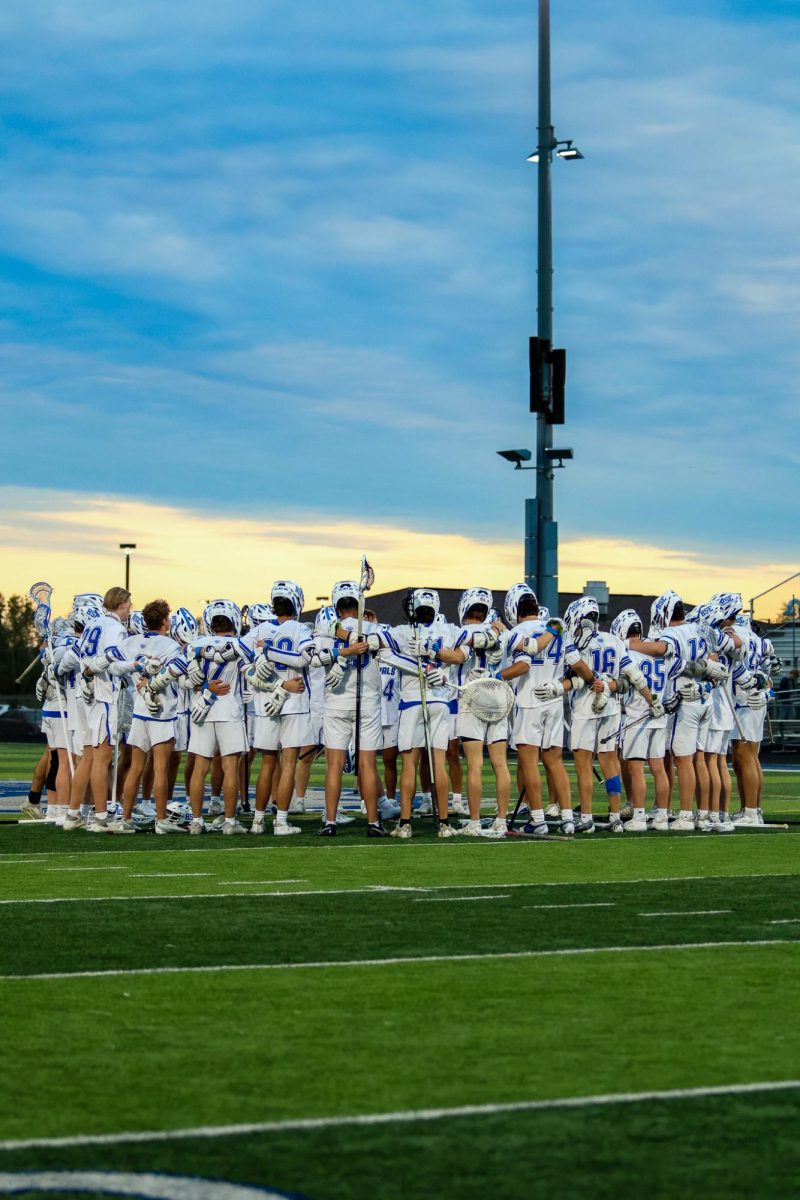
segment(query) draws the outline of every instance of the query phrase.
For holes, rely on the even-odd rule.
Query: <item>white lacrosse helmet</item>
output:
[[[600,615],[598,602],[594,596],[583,596],[572,602],[564,613],[564,623],[571,634],[578,649],[583,649],[599,626]]]
[[[458,602],[458,616],[459,622],[462,626],[466,616],[472,606],[484,606],[487,610],[487,618],[493,604],[493,593],[487,588],[474,587],[464,591]]]
[[[102,604],[89,601],[84,601],[75,607],[72,616],[74,623],[82,625],[85,629],[90,624],[103,616],[103,611]]]
[[[440,600],[438,592],[432,589],[413,589],[411,600],[412,612],[415,613],[422,608],[428,608],[434,611],[434,621],[440,612]]]
[[[198,634],[198,624],[192,613],[186,607],[180,607],[170,615],[169,624],[170,636],[184,646],[194,641]]]
[[[336,621],[337,617],[335,608],[330,605],[321,608],[317,614],[314,624],[314,632],[317,634],[324,631],[326,634],[332,622]]]
[[[714,624],[723,622],[727,620],[734,620],[743,609],[743,600],[740,593],[719,593],[714,595],[709,603],[715,609]]]
[[[54,637],[74,634],[74,629],[72,624],[71,615],[67,618],[54,618],[52,625],[52,632]]]
[[[251,627],[254,627],[261,623],[274,621],[274,612],[271,604],[267,603],[258,602],[248,605],[248,614]]]
[[[630,632],[633,627],[638,624],[641,633],[643,626],[639,614],[632,608],[623,611],[617,615],[612,622],[610,628],[610,633],[624,641],[631,636]]]
[[[147,632],[147,627],[144,620],[143,613],[139,610],[132,611],[128,619],[128,628],[130,633],[142,635]]]
[[[435,617],[433,624],[441,626],[446,626],[449,624],[446,617],[444,613],[438,612]]]
[[[304,593],[300,585],[293,581],[289,580],[278,580],[273,583],[270,598],[272,604],[278,598],[286,599],[294,606],[296,616],[299,616],[304,607]]]
[[[347,600],[358,603],[360,591],[359,584],[354,581],[341,581],[334,584],[331,594],[331,605],[334,609],[337,617],[339,605],[342,601]]]
[[[545,623],[549,621],[551,617],[550,610],[546,606],[540,605],[539,608],[539,612],[538,616],[541,621]]]
[[[681,598],[675,591],[668,590],[658,597],[651,606],[651,627],[658,631],[662,631],[667,628],[672,620],[676,606],[682,603]]]
[[[750,616],[749,611],[743,610],[734,618],[734,627],[745,629],[750,629]]]
[[[531,596],[538,607],[538,601],[535,594],[530,586],[525,583],[519,583],[512,586],[506,594],[504,602],[504,609],[507,622],[511,627],[518,623],[518,611],[521,600],[525,596]]]
[[[91,604],[96,607],[102,609],[103,596],[97,593],[78,593],[73,598],[73,609],[77,609],[80,605],[87,604]]]
[[[232,623],[235,635],[239,635],[241,628],[241,610],[232,600],[218,599],[210,602],[203,611],[203,621],[207,634],[212,635],[212,622],[215,617],[225,617]]]

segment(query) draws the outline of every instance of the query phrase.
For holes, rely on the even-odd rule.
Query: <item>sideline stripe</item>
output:
[[[708,875],[657,877],[616,880],[575,880],[472,884],[388,885],[376,884],[350,888],[323,888],[284,892],[280,891],[176,894],[168,894],[16,898],[0,899],[0,906],[11,905],[67,903],[87,903],[116,901],[125,903],[134,901],[167,900],[223,899],[227,896],[328,896],[391,893],[424,893],[448,890],[463,891],[474,889],[516,889],[525,888],[593,886],[626,886],[656,883],[709,882],[720,880],[795,878],[796,872],[776,872],[715,876]],[[292,880],[235,880],[241,886],[280,884]]]
[[[207,964],[195,966],[171,966],[21,974],[0,974],[0,982],[62,980],[77,978],[94,978],[255,971],[311,970],[334,968],[360,968],[437,963],[451,963],[590,955],[608,953],[613,954],[749,947],[763,947],[777,945],[800,945],[800,940],[789,938],[772,938],[768,939],[674,943],[651,945],[575,947],[524,951],[493,952],[468,954],[407,956],[345,960],[236,964]]]
[[[397,1111],[391,1112],[293,1119],[159,1131],[134,1131],[111,1134],[87,1135],[0,1141],[0,1152],[41,1148],[59,1148],[216,1138],[250,1134],[416,1122],[553,1109],[575,1109],[659,1101],[666,1101],[795,1090],[800,1088],[800,1080],[783,1080],[677,1089],[566,1097],[503,1103]]]

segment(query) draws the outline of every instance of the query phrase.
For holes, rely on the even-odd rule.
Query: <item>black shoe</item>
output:
[[[337,833],[337,828],[335,823],[326,823],[318,832],[318,836],[325,837],[334,837]]]
[[[367,827],[367,838],[385,838],[389,837],[389,833],[380,822],[374,824],[370,823]]]

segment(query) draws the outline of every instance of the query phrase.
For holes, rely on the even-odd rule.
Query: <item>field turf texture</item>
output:
[[[317,1200],[554,1197],[738,1197],[795,1195],[800,1162],[796,1128],[800,1112],[800,951],[800,842],[794,832],[610,836],[550,842],[434,840],[431,821],[417,820],[411,842],[368,842],[361,819],[331,840],[314,837],[320,819],[307,816],[300,838],[114,838],[15,825],[0,828],[0,987],[6,1031],[0,1104],[0,1173],[91,1169],[221,1179]],[[765,815],[793,820],[800,810],[800,775],[768,773]]]

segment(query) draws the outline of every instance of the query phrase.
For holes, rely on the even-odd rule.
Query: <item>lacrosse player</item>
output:
[[[646,832],[649,827],[658,832],[669,832],[669,782],[664,763],[666,740],[667,713],[662,699],[666,683],[664,661],[628,650],[633,669],[644,679],[650,695],[659,701],[649,705],[642,691],[630,687],[624,673],[617,678],[617,687],[622,696],[624,720],[620,741],[621,771],[627,797],[633,809],[633,816],[624,826],[625,832]],[[642,620],[634,609],[628,609],[619,614],[611,624],[611,634],[624,643],[631,637],[641,637],[643,632]],[[652,822],[648,827],[645,804],[646,798],[645,761],[649,767],[654,782],[655,800]]]
[[[348,748],[356,736],[359,744],[358,783],[368,820],[367,836],[375,838],[389,836],[380,823],[378,812],[379,780],[377,772],[377,754],[383,747],[383,733],[381,719],[381,680],[377,656],[386,645],[375,623],[363,621],[360,641],[358,636],[359,584],[353,580],[335,583],[330,602],[336,616],[328,622],[327,631],[321,627],[314,662],[326,667],[323,737],[326,759],[325,797],[326,815],[321,836],[335,836],[337,811],[341,793],[342,779]],[[361,673],[360,726],[356,732],[356,695],[359,665]]]
[[[451,628],[442,626],[441,634],[433,627],[440,608],[439,594],[433,589],[416,589],[407,596],[409,623],[394,627],[386,634],[387,653],[384,660],[397,668],[400,680],[398,747],[402,762],[401,786],[401,817],[391,836],[405,839],[412,836],[411,815],[416,783],[416,773],[422,749],[428,750],[432,759],[438,819],[438,836],[445,838],[459,832],[447,822],[449,791],[446,758],[449,741],[452,690],[442,664],[453,665],[461,661],[461,656],[453,654]]]
[[[400,680],[397,669],[384,649],[379,655],[379,668],[381,680],[382,755],[384,782],[384,797],[379,803],[379,810],[382,819],[398,819],[400,814],[400,807],[396,800],[397,786],[397,777]],[[390,626],[383,624],[378,627],[383,634],[389,633]]]
[[[620,713],[618,694],[632,685],[651,709],[651,716],[657,719],[664,715],[663,703],[648,687],[642,672],[633,663],[624,643],[612,634],[599,631],[599,605],[594,597],[584,596],[572,603],[566,611],[564,621],[572,636],[578,655],[591,670],[592,680],[587,689],[584,675],[571,680],[572,721],[570,743],[574,757],[582,815],[575,827],[577,832],[594,833],[592,809],[593,762],[595,754],[604,780],[609,804],[609,832],[622,833],[624,828],[620,817],[621,777],[616,742]],[[624,677],[623,685],[619,684],[620,675]]]
[[[289,813],[304,813],[306,797],[312,767],[323,748],[323,726],[325,702],[325,686],[326,670],[312,659],[308,671],[312,733],[312,740],[310,744],[301,748],[295,772],[294,792]],[[328,605],[319,610],[315,621],[313,637],[315,646],[322,631],[327,630],[331,620],[335,619],[335,610]]]
[[[309,674],[313,645],[309,628],[299,620],[304,604],[304,592],[298,584],[289,580],[279,580],[272,585],[270,601],[275,617],[254,627],[246,637],[252,649],[260,651],[253,666],[247,673],[248,684],[253,689],[255,714],[253,738],[253,747],[263,755],[256,787],[255,806],[250,834],[261,835],[265,832],[265,817],[280,755],[280,764],[274,798],[276,811],[273,833],[277,836],[290,836],[301,832],[300,827],[289,823],[288,814],[294,790],[295,772],[301,748],[314,744]]]
[[[42,729],[51,752],[51,761],[46,780],[48,795],[47,822],[63,825],[69,806],[71,775],[69,756],[74,753],[74,742],[71,734],[68,692],[70,685],[68,678],[61,674],[60,667],[67,650],[77,642],[71,623],[61,618],[56,618],[52,624],[52,661],[48,648],[44,648],[44,669],[36,685],[36,695],[42,706]]]
[[[737,828],[745,828],[763,824],[760,809],[763,775],[759,759],[759,748],[762,740],[769,694],[772,684],[766,670],[772,653],[771,644],[753,629],[747,614],[740,612],[735,619],[735,625],[742,642],[741,659],[733,671],[732,682],[732,696],[736,720],[731,735],[731,752],[742,808],[733,818]]]
[[[122,677],[131,671],[120,648],[127,635],[126,623],[131,611],[131,594],[126,588],[114,587],[103,596],[103,614],[89,621],[80,637],[77,648],[82,676],[81,686],[87,703],[87,730],[85,735],[84,754],[75,774],[70,799],[70,809],[65,818],[64,829],[68,831],[83,827],[94,833],[108,833],[109,770],[118,740],[118,703]],[[79,809],[90,781],[95,810],[94,820],[87,825]]]
[[[196,691],[190,709],[189,752],[195,756],[188,793],[193,815],[189,831],[193,835],[204,834],[203,806],[205,782],[216,752],[220,754],[223,773],[223,799],[225,813],[222,828],[223,835],[239,835],[248,832],[236,819],[239,779],[239,759],[248,749],[245,721],[241,669],[253,661],[253,653],[246,641],[240,637],[241,614],[237,605],[230,600],[218,599],[207,605],[203,613],[203,624],[208,634],[195,640],[189,648],[187,678]]]
[[[482,796],[482,771],[485,744],[496,779],[497,815],[486,835],[505,836],[511,780],[507,762],[508,717],[488,723],[464,705],[459,705],[455,725],[456,745],[461,738],[467,763],[467,796],[469,819],[462,827],[461,833],[467,836],[481,836],[483,832],[480,819]],[[490,676],[499,665],[503,652],[500,642],[501,623],[490,622],[489,615],[494,601],[490,589],[476,587],[463,592],[458,604],[459,627],[455,633],[454,655],[461,656],[454,669],[457,687],[464,687],[470,682]]]

